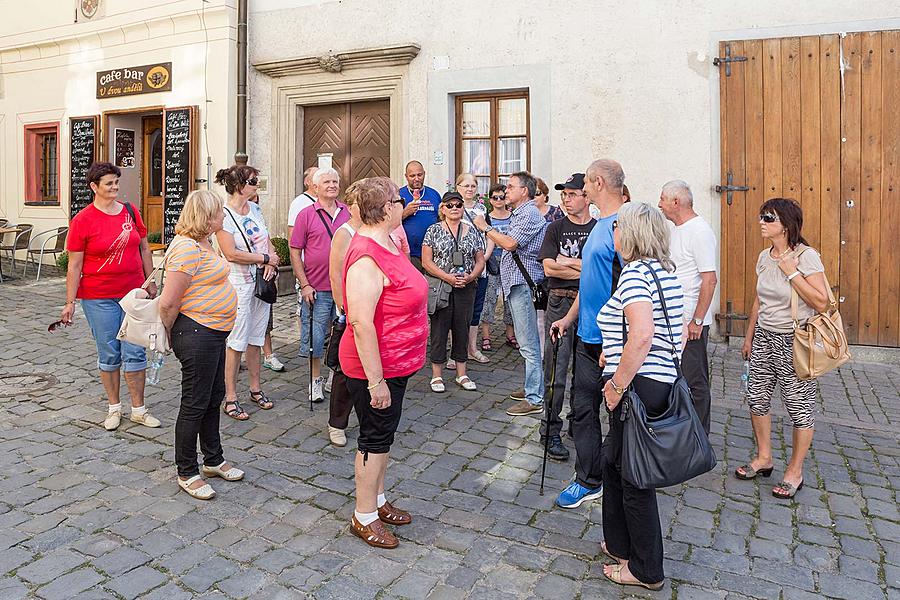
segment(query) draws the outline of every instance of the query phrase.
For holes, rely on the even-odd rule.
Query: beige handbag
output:
[[[799,297],[792,285],[791,311],[794,328],[793,353],[794,366],[797,377],[802,380],[814,379],[844,364],[851,358],[841,316],[837,308],[837,304],[826,276],[825,282],[829,300],[829,305],[825,312],[810,317],[805,325],[801,326],[798,321],[798,307]]]
[[[153,280],[157,273],[165,264],[165,259],[168,255],[168,251],[161,264],[152,271],[141,287],[129,291],[119,302],[125,314],[117,336],[118,340],[128,342],[155,351],[168,353],[171,349],[167,332],[160,316],[159,310],[160,292],[151,300],[145,288]]]

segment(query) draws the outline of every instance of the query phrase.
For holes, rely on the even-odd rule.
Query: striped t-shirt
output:
[[[181,236],[175,236],[166,258],[166,270],[184,272],[191,276],[191,281],[182,298],[180,313],[207,327],[221,331],[232,331],[235,322],[237,310],[237,295],[229,279],[231,265],[213,250],[204,248],[195,240]]]
[[[676,377],[676,372],[671,351],[673,347],[680,353],[682,345],[682,330],[683,296],[682,289],[675,274],[667,272],[657,260],[648,260],[644,262],[631,261],[622,270],[616,291],[601,309],[597,318],[603,341],[603,351],[608,362],[604,368],[605,373],[615,373],[619,365],[623,347],[622,323],[625,306],[639,302],[652,303],[655,328],[651,351],[639,369],[637,374],[665,383],[673,383]],[[655,271],[662,287],[672,331],[670,336],[657,287],[651,272],[651,268]]]

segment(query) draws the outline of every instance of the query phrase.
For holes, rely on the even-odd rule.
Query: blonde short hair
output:
[[[194,190],[188,194],[175,228],[175,233],[198,241],[209,236],[211,232],[210,223],[217,215],[219,210],[223,209],[224,203],[219,194],[211,190]]]
[[[642,202],[630,202],[625,204],[619,209],[616,220],[619,233],[619,251],[622,257],[629,262],[634,260],[653,259],[659,261],[666,270],[670,272],[674,271],[675,265],[669,256],[670,234],[666,219],[658,208]]]
[[[477,183],[477,179],[475,175],[471,173],[462,173],[455,179],[455,185],[459,185],[467,179],[470,179]]]
[[[352,183],[346,188],[343,202],[349,207],[358,204],[361,191],[361,187],[366,185],[368,178],[363,178]]]

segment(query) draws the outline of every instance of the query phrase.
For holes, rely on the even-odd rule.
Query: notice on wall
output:
[[[90,166],[96,159],[97,149],[99,116],[70,118],[70,219],[75,217],[78,213],[92,202],[93,194],[88,184],[86,176]]]
[[[135,131],[130,129],[120,129],[116,128],[114,134],[114,143],[115,157],[114,161],[115,165],[121,168],[135,168]]]
[[[173,109],[166,109],[164,116],[164,222],[163,243],[168,243],[175,235],[175,228],[186,198],[192,187],[192,135],[193,115],[191,106]]]

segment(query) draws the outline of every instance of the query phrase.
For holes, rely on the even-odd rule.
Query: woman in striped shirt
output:
[[[682,346],[682,326],[683,294],[669,256],[669,231],[664,217],[658,209],[647,204],[634,202],[623,205],[612,227],[615,250],[627,264],[622,270],[616,291],[599,312],[597,320],[602,335],[603,351],[600,358],[605,384],[602,392],[610,415],[610,430],[603,447],[603,526],[605,542],[600,549],[617,564],[603,566],[605,576],[618,584],[642,586],[654,590],[660,589],[664,583],[662,538],[655,489],[637,489],[620,475],[623,430],[621,398],[630,385],[642,400],[650,416],[661,414],[665,409],[676,374],[673,357]],[[657,278],[662,290],[662,299],[657,286]]]
[[[219,407],[225,396],[224,376],[226,339],[234,326],[237,310],[237,296],[229,279],[230,265],[211,245],[210,236],[222,229],[224,220],[223,201],[214,191],[200,190],[189,193],[175,229],[176,236],[171,243],[165,261],[166,279],[160,302],[160,315],[170,335],[173,350],[182,367],[182,389],[181,404],[175,427],[175,457],[178,474],[178,485],[192,497],[207,500],[216,496],[213,488],[202,479],[197,463],[197,439],[204,457],[202,475],[233,481],[241,480],[245,474],[225,461],[219,431]]]

